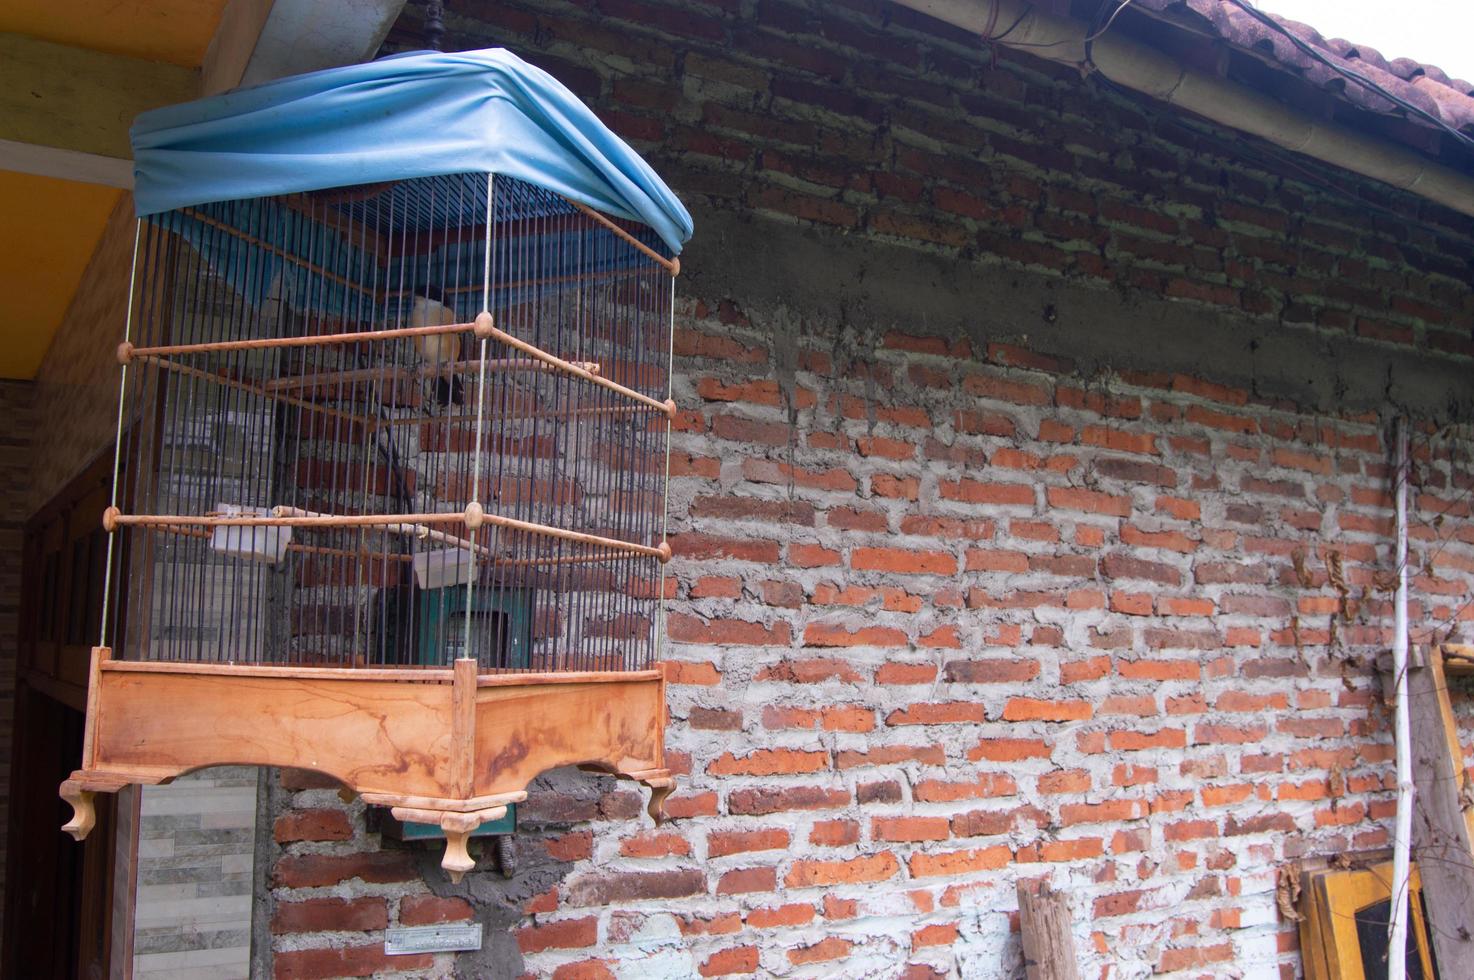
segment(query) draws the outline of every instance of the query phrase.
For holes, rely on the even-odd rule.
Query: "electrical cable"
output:
[[[1043,49],[1081,42],[1087,47],[1108,32],[1117,16],[1132,3],[1132,0],[1123,0],[1112,14],[1103,27],[1078,42],[1067,39],[1042,43],[1016,42],[1010,47]],[[1009,35],[1033,10],[1031,7],[1026,9],[1004,33],[995,37],[985,37],[984,41],[998,42]]]
[[[998,42],[1008,37],[1018,27],[1032,10],[1027,9],[1019,15],[1011,25],[1000,34],[985,36],[983,41],[990,42]]]
[[[1096,25],[1100,19],[1100,12],[1105,9],[1103,5],[1092,20],[1090,32],[1083,42],[1084,60],[1082,67],[1087,74],[1093,74],[1098,72],[1098,67],[1094,64],[1092,55],[1093,43],[1109,31],[1115,20],[1126,7],[1130,4],[1132,0],[1122,0],[1103,25],[1097,29]]]
[[[982,38],[985,42],[991,39],[992,32],[996,26],[1001,7],[999,3],[995,1],[990,8],[987,21],[981,33]]]
[[[997,48],[996,43],[1011,34],[1030,12],[1027,7],[1002,34],[994,35],[993,31],[996,26],[1001,7],[1000,2],[994,2],[990,10],[988,19],[980,35],[981,42],[988,52],[990,61],[990,69],[997,70]]]
[[[1090,45],[1108,32],[1116,19],[1130,4],[1133,0],[1124,0],[1119,5],[1112,13],[1103,26],[1085,38],[1084,43]]]

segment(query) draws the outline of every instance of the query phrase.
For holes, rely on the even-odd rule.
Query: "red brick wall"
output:
[[[670,754],[682,773],[669,827],[651,828],[631,790],[590,776],[554,774],[524,806],[515,881],[480,872],[450,887],[426,853],[387,850],[327,788],[282,792],[272,895],[277,973],[313,977],[379,969],[568,977],[755,973],[996,977],[1018,970],[1014,882],[1043,875],[1071,891],[1086,972],[1296,972],[1295,931],[1275,911],[1275,873],[1287,860],[1387,845],[1392,751],[1371,661],[1387,641],[1390,520],[1384,431],[1388,394],[1419,416],[1412,624],[1420,641],[1463,619],[1474,566],[1468,428],[1443,432],[1427,420],[1461,410],[1444,389],[1469,368],[1468,222],[1339,174],[1276,170],[1234,137],[1102,94],[1067,74],[939,32],[903,11],[861,3],[666,4],[608,0],[595,4],[451,4],[450,46],[505,43],[551,69],[646,153],[697,213],[677,325],[672,499]],[[381,928],[429,916],[484,920],[490,949],[480,956],[384,960]],[[1328,178],[1372,203],[1351,204],[1320,183]],[[1255,354],[1291,342],[1305,359]]]
[[[988,977],[1003,969],[1011,881],[1046,873],[1072,886],[1103,960],[1138,960],[1163,971],[1221,961],[1264,967],[1293,939],[1273,926],[1274,869],[1287,858],[1384,845],[1391,806],[1385,724],[1366,663],[1384,643],[1387,606],[1373,579],[1387,564],[1384,454],[1375,418],[1311,418],[1194,376],[1124,375],[1090,384],[1025,351],[888,332],[865,361],[834,365],[830,352],[856,340],[844,332],[805,337],[794,387],[785,394],[766,380],[765,364],[736,368],[730,354],[765,349],[772,339],[733,311],[688,322],[683,347],[728,355],[687,361],[691,413],[676,446],[684,479],[673,502],[682,592],[669,621],[681,683],[672,688],[673,745],[691,756],[683,800],[712,813],[710,829],[685,832],[697,857],[732,832],[777,831],[743,855],[707,865],[716,896],[729,881],[758,894],[703,905],[706,915],[747,908],[741,941],[759,947],[770,970],[785,965],[795,937],[843,936],[862,965],[912,959]],[[1420,524],[1413,620],[1420,636],[1467,595],[1471,534]],[[793,904],[834,921],[777,940],[753,929],[753,909]],[[1431,467],[1419,502],[1423,521],[1467,509],[1447,470]],[[796,432],[784,423],[789,404],[804,405]]]
[[[1368,664],[1385,642],[1389,605],[1376,583],[1388,567],[1385,455],[1376,419],[1311,417],[1187,375],[1132,375],[1087,383],[1010,346],[976,352],[966,342],[888,332],[864,361],[835,364],[833,350],[855,341],[847,330],[810,331],[791,387],[771,381],[772,331],[727,308],[688,303],[678,330],[677,400],[686,407],[675,439],[669,748],[683,779],[668,808],[678,819],[657,831],[627,791],[582,775],[535,795],[523,815],[523,875],[543,876],[516,936],[528,971],[539,976],[584,959],[604,960],[633,975],[776,971],[836,960],[844,975],[891,975],[906,965],[1000,976],[1018,962],[1008,911],[1016,878],[1047,875],[1075,892],[1081,951],[1161,970],[1291,967],[1295,935],[1276,921],[1275,872],[1287,859],[1385,846],[1393,806],[1385,713]],[[276,866],[277,915],[292,948],[346,942],[369,957],[397,897],[434,890],[475,900],[478,891],[450,889],[423,858],[376,852],[356,813],[342,820],[327,789],[300,797],[311,815],[289,813],[277,824],[290,856]],[[1470,479],[1465,458],[1450,468],[1444,444],[1424,454],[1416,511],[1413,624],[1420,639],[1459,609],[1474,576],[1474,534],[1466,520]],[[321,896],[353,896],[352,936],[301,936]],[[452,900],[454,915],[486,911],[493,872],[477,888],[486,905]],[[278,968],[310,954],[278,953]]]
[[[650,160],[690,206],[799,220],[978,261],[1044,270],[1079,281],[1232,310],[1245,317],[1426,350],[1474,355],[1474,295],[1468,290],[1471,219],[1427,202],[1287,154],[1270,153],[1248,138],[1187,119],[1143,98],[1131,102],[1080,80],[1078,73],[1007,49],[985,52],[975,37],[881,0],[711,0],[691,4],[642,0],[584,0],[578,3],[452,3],[447,48],[504,45],[557,75]],[[411,21],[394,37],[416,44]]]

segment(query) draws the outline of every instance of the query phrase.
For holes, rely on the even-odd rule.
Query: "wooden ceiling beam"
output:
[[[275,7],[274,0],[230,0],[223,10],[220,24],[211,40],[203,60],[199,92],[201,96],[214,95],[236,87],[240,84],[257,51],[263,33]]]
[[[132,168],[127,129],[137,113],[169,103],[191,99],[200,91],[198,70],[49,42],[18,34],[0,33],[0,169],[123,187],[132,186]]]
[[[128,129],[139,112],[292,74],[357,62],[373,56],[405,3],[401,0],[229,0],[199,70],[0,32],[0,169],[130,189],[134,183]]]
[[[239,85],[255,85],[281,77],[362,62],[374,56],[405,5],[405,0],[275,0],[260,32],[260,37],[240,77]],[[261,0],[232,0],[232,6],[241,3],[257,3]]]

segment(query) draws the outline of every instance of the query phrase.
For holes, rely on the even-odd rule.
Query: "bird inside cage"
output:
[[[444,408],[464,403],[464,389],[462,380],[458,375],[458,365],[462,357],[462,338],[460,333],[416,334],[413,339],[417,354],[432,377],[431,389],[434,393],[434,402]],[[451,325],[458,322],[454,308],[447,304],[444,290],[440,286],[426,285],[413,297],[408,324],[411,328]]]

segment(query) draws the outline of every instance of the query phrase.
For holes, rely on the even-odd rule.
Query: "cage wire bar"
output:
[[[617,221],[535,185],[507,177],[473,173],[190,207],[141,220],[127,336],[122,344],[118,446],[128,457],[104,523],[120,546],[112,549],[101,633],[118,660],[333,667],[441,667],[470,656],[480,672],[644,671],[656,663],[660,636],[670,424],[674,260],[645,226]]]

